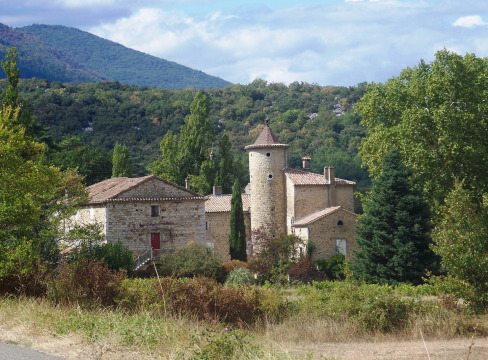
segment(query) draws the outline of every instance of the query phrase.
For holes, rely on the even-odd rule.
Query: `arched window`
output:
[[[337,224],[339,226],[343,226],[343,221],[341,220],[339,220]]]

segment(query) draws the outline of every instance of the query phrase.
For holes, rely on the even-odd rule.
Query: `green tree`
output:
[[[116,143],[114,147],[113,153],[112,164],[112,177],[132,177],[132,161],[130,155],[129,149],[124,145],[119,144],[121,143]]]
[[[20,76],[20,70],[17,66],[17,62],[18,52],[16,48],[10,48],[7,52],[5,61],[1,61],[1,65],[5,73],[7,78],[8,86],[6,90],[1,94],[2,102],[3,107],[9,107],[14,110],[19,104],[18,94],[18,89],[17,87]]]
[[[19,107],[13,110],[10,106],[3,106],[0,112],[0,272],[0,278],[13,278],[22,283],[30,277],[43,272],[47,266],[53,265],[57,258],[57,250],[56,239],[61,237],[61,222],[73,214],[77,204],[87,199],[81,179],[74,171],[62,171],[58,168],[41,164],[44,145],[36,142],[25,134],[25,129],[18,121]]]
[[[427,268],[432,271],[438,271],[437,258],[429,247],[431,243],[428,205],[423,201],[421,191],[415,189],[410,178],[411,172],[402,163],[399,153],[394,149],[385,156],[382,166],[383,171],[373,182],[372,189],[368,200],[364,205],[364,213],[358,219],[358,224],[356,240],[359,248],[355,253],[354,261],[351,265],[354,275],[371,283],[389,283],[406,282],[414,284],[420,284]]]
[[[64,170],[69,169],[75,170],[83,177],[86,184],[89,185],[102,181],[111,177],[112,162],[112,158],[109,153],[99,148],[94,148],[84,144],[78,137],[63,140],[59,144],[59,151],[53,152],[50,156],[50,160],[52,164]]]
[[[152,173],[168,181],[182,185],[185,178],[181,176],[181,169],[179,166],[179,147],[178,143],[179,139],[177,135],[173,135],[172,131],[168,131],[164,136],[160,143],[161,159],[157,160],[150,164],[149,169]]]
[[[185,178],[189,175],[198,175],[204,161],[209,160],[215,135],[214,130],[209,118],[210,105],[207,97],[203,91],[198,91],[195,96],[190,108],[190,115],[185,118],[185,124],[181,130],[179,149],[181,162],[182,174]]]
[[[446,203],[442,210],[441,220],[437,225],[433,234],[434,245],[433,249],[442,259],[441,263],[449,273],[457,279],[460,286],[455,287],[458,296],[465,299],[476,311],[485,311],[488,307],[488,264],[486,260],[488,256],[488,196],[480,196],[475,192],[464,189],[460,184],[456,184],[455,189],[447,196]]]
[[[222,186],[223,193],[228,194],[232,189],[231,185],[232,183],[232,179],[235,177],[233,171],[234,167],[233,158],[231,152],[231,143],[228,135],[225,131],[221,137],[220,137],[218,145],[218,170],[217,177],[215,181],[215,185]]]
[[[357,106],[363,123],[368,129],[368,135],[362,142],[360,150],[364,165],[368,166],[371,176],[378,177],[382,170],[382,159],[392,146],[397,146],[406,165],[412,168],[414,179],[424,187],[424,195],[435,212],[443,202],[446,195],[452,190],[456,179],[462,182],[463,186],[483,192],[488,192],[488,179],[486,172],[488,161],[488,127],[486,114],[488,110],[488,60],[471,54],[460,55],[443,50],[436,53],[434,61],[430,65],[421,60],[417,67],[404,69],[399,76],[390,79],[384,84],[371,84]]]
[[[246,231],[244,219],[241,190],[239,181],[236,179],[233,186],[232,192],[231,203],[230,226],[229,243],[231,260],[247,261],[247,250]]]

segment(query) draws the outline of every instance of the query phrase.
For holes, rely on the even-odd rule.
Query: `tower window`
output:
[[[268,177],[269,180],[273,179],[273,174],[269,174]]]
[[[267,155],[265,156],[270,157],[271,154],[269,152],[265,154]]]

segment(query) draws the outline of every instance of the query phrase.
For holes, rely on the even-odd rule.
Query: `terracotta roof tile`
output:
[[[295,185],[326,185],[325,178],[322,174],[318,174],[307,171],[292,169],[286,169],[285,174],[290,181]],[[355,185],[355,182],[338,178],[335,178],[335,185]]]
[[[268,126],[266,126],[260,134],[254,143],[251,145],[246,146],[245,149],[263,147],[289,147],[289,145],[280,143],[280,142]]]
[[[231,212],[231,199],[232,195],[219,195],[215,196],[213,195],[209,195],[205,203],[205,213],[216,213]],[[250,212],[250,194],[242,194],[243,212]]]
[[[197,197],[202,197],[198,194],[187,190],[182,187],[159,178],[153,174],[145,177],[133,178],[121,177],[108,179],[90,186],[87,189],[89,196],[89,203],[101,203],[114,200],[123,193],[134,188],[148,180],[155,178],[163,182],[187,191],[190,198]],[[187,198],[187,197],[178,197],[181,198]]]
[[[345,209],[340,206],[336,206],[334,207],[329,207],[315,212],[302,218],[297,221],[294,222],[292,226],[305,226],[316,221],[337,211],[341,210],[357,216],[357,214]]]

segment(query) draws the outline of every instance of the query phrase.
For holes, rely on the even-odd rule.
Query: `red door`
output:
[[[152,258],[158,258],[160,255],[160,233],[151,233],[151,244],[152,254]]]

